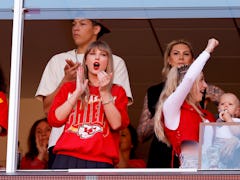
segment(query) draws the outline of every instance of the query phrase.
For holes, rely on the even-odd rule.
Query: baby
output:
[[[208,153],[209,161],[210,168],[238,168],[240,167],[240,163],[237,157],[240,155],[240,142],[239,138],[240,134],[240,126],[238,125],[234,126],[230,125],[229,126],[221,125],[215,128],[215,139],[212,145],[213,146],[209,148]],[[219,114],[219,118],[216,122],[240,122],[240,118],[238,118],[240,109],[240,104],[239,100],[235,94],[231,93],[224,93],[220,98],[219,104],[218,107]]]
[[[240,119],[238,118],[240,111],[240,104],[239,100],[235,94],[231,93],[225,93],[220,97],[219,106],[218,104],[219,117],[219,121],[228,122],[240,122]]]

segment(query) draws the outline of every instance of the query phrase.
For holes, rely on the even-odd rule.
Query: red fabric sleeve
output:
[[[3,92],[0,92],[0,126],[5,129],[4,133],[1,133],[0,135],[2,136],[7,134],[8,122],[8,104],[6,96]]]
[[[63,85],[58,92],[55,97],[50,108],[48,115],[48,121],[50,125],[51,126],[56,127],[60,127],[65,124],[65,123],[67,120],[67,118],[63,120],[60,121],[56,118],[55,113],[56,109],[61,105],[67,100],[68,96],[69,93],[74,91],[75,89],[75,83],[71,82],[70,82],[63,84]]]
[[[127,106],[128,102],[128,96],[127,98],[126,93],[124,89],[120,86],[113,86],[112,92],[113,96],[116,96],[117,97],[115,101],[115,105],[116,107],[119,111],[121,115],[121,118],[122,124],[120,129],[124,129],[125,128],[129,125],[130,121],[129,119]]]

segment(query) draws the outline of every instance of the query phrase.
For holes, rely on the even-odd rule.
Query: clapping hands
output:
[[[40,135],[37,135],[36,138],[36,146],[38,150],[38,159],[42,161],[44,160],[47,161],[48,159],[48,150],[47,152],[48,144],[48,139],[41,139]]]
[[[105,91],[106,89],[106,91],[110,90],[110,86],[112,78],[112,73],[108,74],[104,71],[102,71],[97,74],[97,75],[99,82],[99,90],[101,91]]]
[[[76,90],[75,90],[78,96],[78,97],[82,95],[86,89],[88,82],[88,80],[86,79],[84,79],[84,69],[80,64],[77,71],[76,86]]]

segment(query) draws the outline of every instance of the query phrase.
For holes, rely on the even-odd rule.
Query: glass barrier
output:
[[[201,148],[200,152],[199,165],[199,169],[210,170],[219,170],[236,169],[240,169],[240,161],[239,157],[240,153],[240,123],[206,123],[201,125],[200,142]]]

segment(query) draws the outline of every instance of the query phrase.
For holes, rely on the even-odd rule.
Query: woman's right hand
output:
[[[219,41],[214,38],[212,38],[208,40],[208,43],[206,48],[205,51],[207,51],[209,54],[213,52],[215,48],[219,45]]]
[[[82,66],[80,65],[78,68],[77,72],[76,85],[75,94],[76,92],[77,97],[81,96],[86,89],[88,82],[88,80],[86,79],[84,79],[84,70]]]

